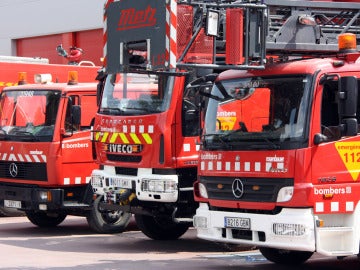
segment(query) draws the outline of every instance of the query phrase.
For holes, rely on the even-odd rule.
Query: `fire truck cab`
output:
[[[198,180],[194,186],[195,200],[200,203],[193,220],[199,238],[208,240],[236,244],[256,245],[268,260],[282,264],[300,264],[310,258],[314,252],[339,258],[359,254],[360,237],[359,170],[359,132],[360,110],[359,86],[360,78],[359,42],[360,26],[358,17],[360,4],[328,1],[279,1],[267,0],[262,2],[266,7],[268,16],[266,44],[266,58],[263,69],[230,69],[219,74],[210,92],[204,93],[209,97],[206,112],[199,156]],[[234,108],[245,107],[241,102],[251,101],[251,97],[258,103],[236,112]],[[235,128],[224,128],[232,122]],[[250,119],[258,123],[255,127]],[[223,8],[231,9],[230,5]]]
[[[17,86],[5,87],[2,92],[0,98],[0,205],[6,209],[17,209],[23,211],[31,222],[40,227],[51,227],[60,224],[67,215],[78,215],[88,217],[89,225],[103,228],[102,232],[109,232],[116,221],[115,215],[105,216],[95,211],[92,205],[92,192],[88,197],[88,187],[91,171],[97,167],[93,160],[90,133],[93,118],[98,108],[96,99],[97,87],[95,80],[97,70],[93,68],[93,83],[79,83],[78,71],[69,71],[68,76],[68,83],[53,83],[51,74],[36,74],[34,79],[36,83],[28,85],[25,80],[26,76],[22,72]]]
[[[193,184],[197,179],[199,136],[201,128],[200,121],[200,97],[185,89],[197,88],[194,82],[211,80],[209,74],[220,66],[214,60],[223,50],[223,41],[215,39],[213,35],[219,31],[220,25],[214,25],[207,30],[212,35],[207,35],[202,22],[204,18],[198,3],[189,5],[187,1],[165,0],[138,1],[125,0],[121,1],[107,1],[105,5],[104,19],[105,37],[105,76],[99,111],[95,118],[93,137],[99,169],[93,170],[91,183],[102,211],[121,210],[135,215],[137,225],[145,235],[153,239],[176,239],[182,236],[192,224],[192,218],[198,205],[193,196]],[[231,61],[236,61],[237,57],[233,56]],[[204,64],[198,69],[199,63]]]

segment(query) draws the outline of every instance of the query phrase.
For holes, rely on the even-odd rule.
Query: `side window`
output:
[[[198,104],[200,101],[198,93],[193,89],[188,90],[190,91],[185,91],[182,101],[182,133],[184,137],[199,136],[200,134],[200,115],[199,111]],[[189,78],[187,78],[185,84],[186,85],[187,85]]]
[[[69,96],[67,105],[65,121],[65,130],[68,132],[74,132],[79,130],[80,128],[80,126],[76,124],[75,123],[73,115],[73,107],[79,105],[79,97],[74,95],[73,96]]]
[[[81,96],[80,104],[81,108],[81,130],[90,129],[91,126],[94,118],[97,111],[97,105],[96,96],[94,95],[85,95]]]
[[[340,118],[339,114],[338,93],[338,81],[329,82],[324,83],[323,91],[321,109],[321,129],[323,134],[327,137],[329,141],[337,140],[341,138]]]

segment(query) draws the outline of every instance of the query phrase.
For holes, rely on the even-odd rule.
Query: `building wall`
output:
[[[0,21],[0,55],[18,56],[39,57],[49,58],[50,62],[65,63],[66,59],[58,56],[55,49],[58,44],[63,44],[64,49],[68,50],[70,46],[77,46],[84,50],[83,60],[89,60],[95,62],[98,66],[102,52],[102,31],[103,7],[105,0],[32,0],[0,0],[0,7],[1,12]]]

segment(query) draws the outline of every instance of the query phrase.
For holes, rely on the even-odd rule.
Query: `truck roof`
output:
[[[66,83],[60,83],[40,84],[29,84],[14,86],[4,88],[4,91],[11,90],[22,90],[27,89],[25,90],[34,89],[40,90],[38,89],[49,90],[60,90],[64,92],[81,91],[96,91],[97,87],[97,83],[93,82],[95,83],[80,83],[72,85],[70,85]]]
[[[273,76],[276,74],[280,75],[301,74],[313,74],[315,71],[320,70],[332,72],[336,72],[340,68],[344,70],[349,69],[349,70],[353,69],[354,65],[360,65],[360,59],[351,63],[345,61],[345,59],[337,58],[307,58],[309,59],[296,60],[279,63],[268,64],[264,70],[229,70],[222,72],[219,76],[217,80],[222,80],[242,77],[257,76]],[[338,61],[344,60],[345,65],[341,66],[334,67],[334,62],[340,63]]]

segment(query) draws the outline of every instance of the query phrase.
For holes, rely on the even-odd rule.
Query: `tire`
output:
[[[137,227],[147,236],[152,239],[157,240],[173,240],[177,239],[183,235],[188,229],[191,225],[184,223],[176,223],[169,218],[156,218],[152,216],[142,215],[135,215],[135,219]]]
[[[264,257],[268,260],[278,264],[289,265],[298,265],[303,263],[309,259],[312,256],[313,252],[299,251],[284,250],[280,249],[268,248],[263,247],[258,249],[260,250],[260,251]]]
[[[98,233],[103,233],[107,234],[116,233],[120,233],[124,231],[129,223],[131,218],[131,213],[120,211],[111,211],[105,212],[99,210],[99,204],[103,197],[99,196],[93,203],[93,206],[91,211],[87,217],[87,221],[90,228],[94,231]]]
[[[27,218],[31,221],[30,222],[39,227],[45,228],[54,227],[55,227],[64,221],[67,215],[65,214],[53,214],[49,215],[49,214],[45,212],[41,212],[27,211],[26,214]]]

